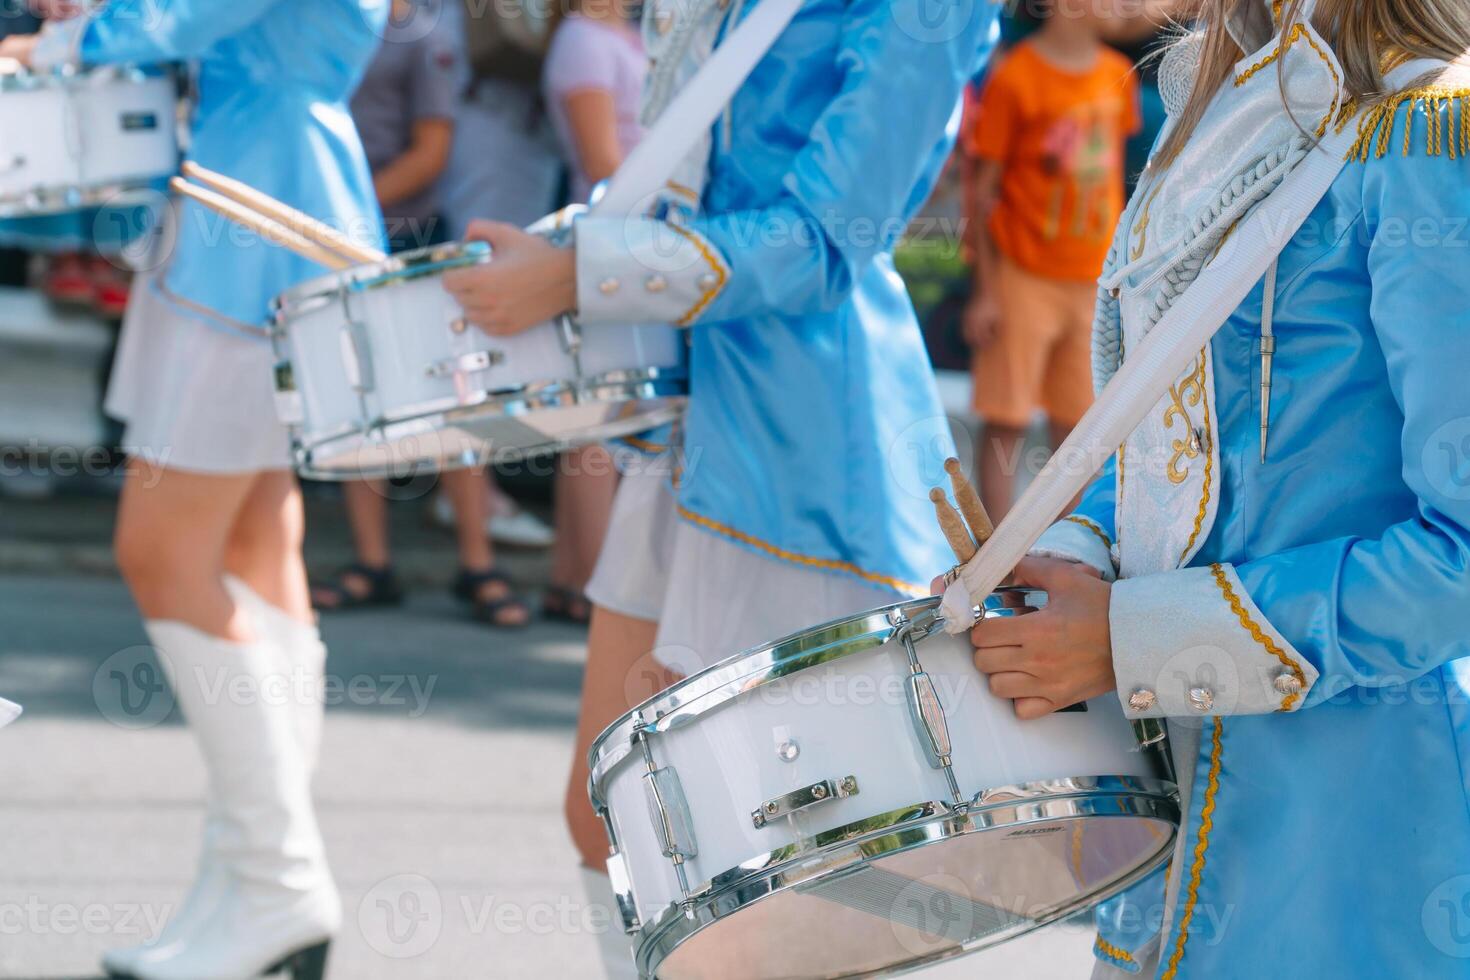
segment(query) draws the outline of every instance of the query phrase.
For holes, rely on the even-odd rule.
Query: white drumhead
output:
[[[885,975],[991,947],[1095,904],[1166,861],[1175,833],[1173,822],[1162,817],[1112,815],[1053,819],[972,832],[861,863],[854,870],[786,888],[712,922],[672,949],[655,967],[659,980],[775,980],[779,978],[837,978]]]

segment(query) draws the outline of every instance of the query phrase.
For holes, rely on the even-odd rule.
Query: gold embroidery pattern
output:
[[[1432,85],[1396,94],[1368,110],[1359,122],[1358,136],[1346,159],[1365,162],[1372,158],[1383,158],[1388,154],[1398,112],[1406,104],[1410,109],[1405,115],[1402,151],[1404,156],[1410,155],[1413,145],[1414,111],[1422,101],[1427,110],[1426,152],[1433,157],[1448,154],[1451,160],[1470,158],[1470,90],[1470,86],[1462,87]],[[1345,127],[1349,119],[1343,118],[1339,127]]]
[[[1204,394],[1205,368],[1205,355],[1202,350],[1195,371],[1182,381],[1170,387],[1169,392],[1171,403],[1166,409],[1163,416],[1164,428],[1171,429],[1176,418],[1182,418],[1187,431],[1184,439],[1175,439],[1172,446],[1173,454],[1167,468],[1167,475],[1172,484],[1178,485],[1184,483],[1188,477],[1188,467],[1180,469],[1180,464],[1185,458],[1194,459],[1201,455],[1201,447],[1195,444],[1188,407],[1200,406]]]
[[[1212,738],[1211,760],[1194,857],[1190,871],[1186,902],[1180,919],[1177,940],[1166,970],[1159,980],[1176,980],[1180,962],[1184,954],[1189,934],[1188,930],[1194,913],[1205,865],[1218,789],[1222,750],[1222,719],[1216,716]]]
[[[1151,192],[1144,205],[1142,213],[1135,225],[1133,233],[1138,240],[1136,248],[1130,253],[1131,260],[1136,261],[1142,257],[1146,249],[1149,228],[1151,223],[1151,207],[1154,200],[1163,188],[1161,183]]]
[[[723,262],[715,254],[713,250],[700,236],[672,222],[668,222],[667,226],[694,245],[715,276],[715,282],[703,294],[693,307],[674,324],[681,327],[687,326],[695,320],[723,289],[728,280],[729,274]]]
[[[1112,541],[1100,525],[1094,521],[1081,515],[1073,514],[1062,520],[1077,524],[1087,529],[1100,539],[1106,548],[1112,549]]]
[[[1212,499],[1213,461],[1213,432],[1210,413],[1208,390],[1202,389],[1202,396],[1204,416],[1205,440],[1203,450],[1205,457],[1205,470],[1201,498],[1192,532],[1181,555],[1180,564],[1183,565],[1189,558],[1203,530],[1204,524],[1209,512],[1209,505]]]
[[[1342,82],[1339,72],[1332,60],[1309,32],[1305,24],[1298,22],[1286,34],[1278,46],[1235,78],[1235,86],[1240,87],[1269,66],[1278,61],[1284,51],[1288,50],[1297,42],[1305,39],[1332,74],[1335,89],[1340,91]],[[1319,139],[1326,134],[1331,122],[1338,112],[1338,106],[1335,104],[1319,125],[1316,135]]]
[[[1097,936],[1095,942],[1094,950],[1109,959],[1126,964],[1134,965],[1135,961],[1128,951],[1109,943],[1100,936]]]
[[[752,547],[773,557],[804,566],[848,573],[866,581],[881,585],[916,598],[928,596],[929,588],[865,570],[851,563],[803,555],[785,550],[733,528],[714,521],[678,505],[676,509],[680,517],[696,525],[730,539]]]
[[[1305,691],[1306,678],[1303,670],[1250,616],[1239,596],[1232,587],[1222,565],[1214,564],[1211,569],[1214,580],[1242,626],[1248,631],[1253,639],[1288,668]],[[1284,696],[1279,711],[1286,712],[1295,707],[1301,695],[1297,693]]]

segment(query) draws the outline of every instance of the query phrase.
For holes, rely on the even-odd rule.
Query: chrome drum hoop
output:
[[[562,450],[597,441],[626,437],[676,420],[683,415],[689,388],[687,371],[668,367],[614,371],[580,382],[548,382],[523,386],[513,391],[483,392],[483,401],[469,406],[433,406],[419,412],[380,419],[376,427],[440,418],[446,421],[510,418],[544,410],[596,404],[613,405],[643,400],[668,399],[668,403],[643,413],[599,425],[593,433],[570,439],[549,439],[544,445],[494,452],[488,457],[434,467],[440,471],[499,462],[512,462],[544,452]],[[292,426],[293,455],[298,474],[309,479],[334,480],[349,479],[336,470],[316,467],[312,461],[314,452],[343,439],[363,435],[365,430],[355,428],[306,444],[299,439],[299,426]],[[395,475],[389,469],[353,468],[351,479],[369,479]]]
[[[123,208],[146,204],[160,199],[150,180],[111,182],[97,185],[37,187],[20,193],[0,196],[0,219],[50,216],[83,209],[109,207]]]
[[[1061,819],[1128,817],[1155,819],[1171,828],[1151,858],[1104,889],[1088,893],[987,937],[986,947],[1013,939],[1093,907],[1132,886],[1165,864],[1173,852],[1180,816],[1178,796],[1171,783],[1113,776],[1034,783],[986,791],[961,812],[942,802],[927,802],[861,820],[818,835],[807,848],[787,847],[752,860],[717,876],[693,893],[690,904],[672,904],[634,932],[634,954],[640,977],[650,978],[673,952],[704,929],[763,900],[916,848],[983,832]],[[959,946],[905,963],[900,972],[907,972],[970,952],[974,947]],[[847,974],[843,977],[894,976],[892,969],[875,973]]]

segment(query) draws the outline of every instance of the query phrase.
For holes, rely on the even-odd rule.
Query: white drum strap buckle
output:
[[[901,610],[894,610],[890,614],[890,621],[897,630],[896,637],[903,646],[911,672],[907,689],[911,721],[916,735],[931,767],[942,771],[948,784],[955,810],[967,810],[968,802],[959,786],[951,762],[952,745],[944,709],[932,679],[923,668],[917,654],[915,642],[939,626],[939,617],[931,609],[910,622]]]
[[[659,768],[653,757],[646,728],[640,726],[633,737],[642,751],[647,770],[643,777],[646,796],[652,821],[659,838],[663,855],[671,860],[683,897],[682,905],[686,915],[691,914],[693,908],[685,861],[698,856],[698,848],[693,827],[692,815],[677,772],[671,767]]]

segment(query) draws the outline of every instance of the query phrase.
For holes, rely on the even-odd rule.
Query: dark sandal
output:
[[[389,607],[398,605],[402,602],[404,595],[392,566],[377,568],[354,562],[335,574],[333,582],[311,585],[313,607],[321,612],[332,612],[356,609]],[[367,592],[360,595],[349,588],[345,579],[354,575],[368,584]],[[325,593],[333,598],[330,604],[323,604],[318,601],[318,593]]]
[[[581,626],[589,625],[592,612],[592,604],[586,595],[579,590],[563,586],[548,586],[543,595],[541,607],[543,618]]]
[[[531,618],[531,610],[525,601],[513,593],[509,576],[497,569],[491,569],[484,572],[473,572],[461,569],[450,590],[454,596],[471,604],[475,619],[497,628],[508,629],[520,629],[529,626]],[[485,585],[502,584],[507,590],[507,595],[497,599],[482,599],[479,594]],[[507,622],[499,617],[502,612],[509,609],[524,611],[525,619],[519,622]]]

